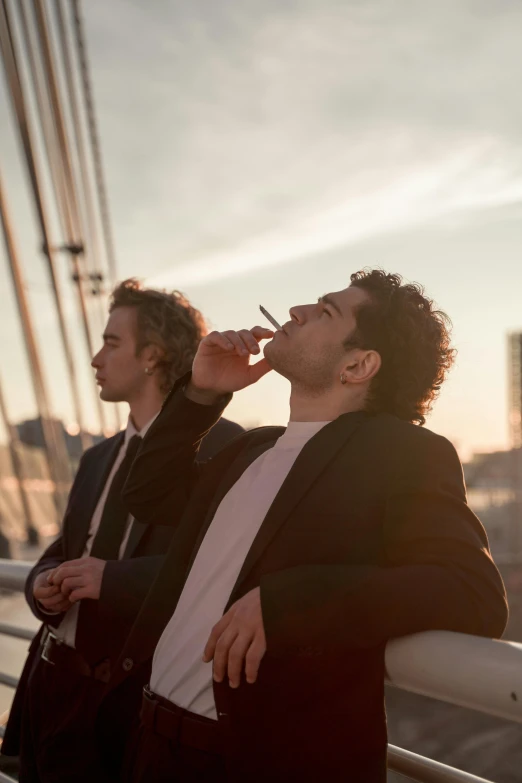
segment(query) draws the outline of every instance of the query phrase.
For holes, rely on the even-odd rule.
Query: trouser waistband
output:
[[[103,682],[108,682],[110,678],[110,659],[105,659],[96,665],[92,667],[79,652],[73,648],[68,646],[53,633],[47,630],[42,640],[41,653],[42,660],[51,665],[55,665],[81,676],[90,677]]]
[[[220,736],[220,728],[217,721],[201,716],[179,707],[160,696],[155,694],[145,687],[143,691],[143,698],[141,712],[142,723],[159,735],[187,746],[219,755],[223,754],[223,748]]]

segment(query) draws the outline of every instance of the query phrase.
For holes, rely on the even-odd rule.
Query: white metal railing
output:
[[[440,631],[430,631],[390,641],[386,649],[386,666],[390,683],[403,689],[516,722],[522,722],[522,645],[514,642],[493,640],[464,634]]]
[[[26,579],[31,569],[33,564],[23,561],[0,559],[0,588],[10,590],[23,592]]]
[[[386,666],[388,682],[396,687],[513,721],[522,722],[522,645],[451,632],[433,631],[389,641],[386,650]],[[388,768],[418,783],[487,783],[491,782],[389,744],[388,753]],[[0,588],[22,592],[32,564],[23,561],[0,560]],[[0,623],[0,632],[23,639],[30,639],[34,633],[26,629]],[[0,673],[0,683],[16,687],[16,679]],[[0,782],[12,780],[0,773]]]
[[[485,779],[435,761],[395,746],[388,745],[388,769],[393,771],[411,780],[418,781],[418,783],[493,783]]]

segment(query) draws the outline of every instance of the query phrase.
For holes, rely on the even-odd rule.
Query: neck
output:
[[[351,393],[343,388],[340,394],[337,389],[328,391],[315,395],[311,395],[303,390],[292,387],[290,399],[290,421],[312,422],[317,421],[333,421],[344,413],[360,411],[364,409],[364,395]]]
[[[130,414],[133,424],[139,432],[160,410],[164,400],[164,394],[155,386],[150,388],[144,389],[136,399],[129,400]]]

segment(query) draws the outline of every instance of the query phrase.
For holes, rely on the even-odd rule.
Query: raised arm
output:
[[[129,474],[123,493],[129,509],[135,518],[144,523],[168,525],[176,525],[183,513],[195,482],[208,465],[196,465],[196,457],[199,445],[205,435],[218,420],[234,392],[254,383],[271,369],[264,358],[255,364],[250,364],[250,356],[260,353],[258,342],[274,335],[272,331],[260,327],[239,332],[212,332],[201,341],[193,365],[192,372],[177,381],[167,398],[161,412],[146,435]],[[208,462],[215,464],[217,458]]]
[[[484,529],[467,505],[460,463],[453,447],[443,438],[433,437],[411,454],[411,462],[395,482],[387,504],[382,555],[380,565],[307,565],[267,575],[261,579],[261,599],[268,649],[274,652],[294,652],[303,647],[369,647],[385,643],[388,639],[423,631],[440,629],[500,638],[506,625],[508,614],[505,592],[501,577],[491,558]]]
[[[145,437],[132,466],[123,491],[123,496],[132,515],[142,523],[174,526],[182,516],[193,487],[203,468],[195,462],[200,442],[211,428],[219,419],[232,395],[218,397],[213,405],[190,400],[185,393],[191,377],[190,373],[177,381],[167,398],[160,413]]]

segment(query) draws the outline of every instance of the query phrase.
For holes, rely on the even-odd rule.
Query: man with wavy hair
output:
[[[316,303],[291,307],[289,320],[275,333],[262,327],[208,334],[200,343],[191,372],[177,382],[142,445],[123,492],[134,515],[151,526],[173,524],[178,527],[163,568],[143,606],[114,673],[113,686],[154,654],[150,683],[144,692],[140,735],[127,759],[132,783],[173,780],[185,783],[196,780],[286,783],[351,780],[360,783],[385,783],[387,738],[384,703],[385,645],[390,638],[435,629],[500,637],[506,624],[507,608],[502,580],[490,556],[485,530],[468,507],[460,462],[451,443],[422,426],[453,360],[447,319],[417,285],[404,284],[399,276],[371,269],[352,275],[349,288],[322,296]],[[206,465],[195,465],[193,444],[219,417],[234,393],[256,382],[273,370],[291,381],[289,427],[264,427],[244,434]],[[265,339],[264,358],[251,364]]]
[[[384,704],[385,646],[390,638],[435,629],[500,637],[506,624],[507,608],[502,581],[489,553],[485,530],[467,505],[460,462],[451,443],[421,426],[453,360],[447,319],[417,285],[403,284],[400,277],[376,270],[353,274],[350,287],[320,297],[316,303],[291,307],[289,319],[277,333],[261,328],[210,333],[201,342],[190,373],[178,381],[141,446],[123,494],[135,516],[153,526],[175,524],[177,529],[163,567],[137,619],[113,676],[113,688],[133,669],[154,656],[150,683],[144,692],[140,736],[128,756],[129,779],[136,783],[152,781],[226,781],[286,783],[350,780],[359,783],[384,783],[386,776],[386,725]],[[289,427],[264,427],[244,434],[206,465],[195,465],[193,444],[220,416],[233,394],[257,382],[268,372],[277,371],[291,382]],[[251,364],[265,339],[264,358]]]
[[[207,330],[201,313],[180,293],[146,289],[133,279],[122,283],[113,291],[108,322],[103,335],[103,346],[92,362],[103,401],[128,403],[130,412],[126,430],[93,447],[83,455],[71,493],[61,533],[31,570],[25,591],[30,608],[44,624],[32,646],[14,703],[2,750],[9,755],[20,753],[22,783],[95,781],[99,783],[116,778],[128,732],[138,713],[142,687],[149,677],[147,666],[135,670],[121,688],[107,696],[107,684],[130,627],[161,565],[175,529],[171,526],[151,528],[131,518],[121,500],[121,489],[139,444],[159,412],[167,394],[177,379],[189,370],[198,347]],[[240,426],[224,420],[201,445],[202,458],[208,458],[243,430]]]

